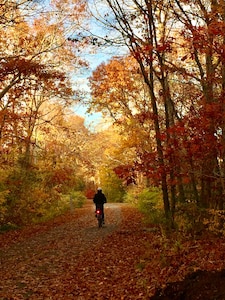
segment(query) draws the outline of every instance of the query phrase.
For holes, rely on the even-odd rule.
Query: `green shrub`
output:
[[[159,190],[155,188],[151,188],[153,189],[144,189],[138,196],[138,206],[140,210],[141,211],[145,213],[146,212],[151,212],[159,208],[159,204],[161,203],[161,194]]]
[[[123,202],[131,204],[136,204],[135,198],[136,199],[134,195],[135,194],[130,193],[126,193],[123,198]]]
[[[63,205],[61,200],[62,196],[58,191],[53,189],[45,191],[41,186],[39,191],[35,190],[34,189],[33,200],[35,204],[35,209],[31,216],[29,217],[32,217],[31,222],[36,223],[37,223],[51,219],[61,214],[66,210],[69,210]]]
[[[70,194],[70,207],[73,208],[81,208],[84,204],[87,198],[86,198],[82,192],[76,191],[72,191]]]
[[[164,212],[162,205],[162,197],[161,192],[159,189],[155,188],[146,188],[140,191],[140,189],[139,188],[134,186],[129,188],[127,193],[124,198],[124,201],[131,204],[135,205],[145,216],[145,220],[147,223],[160,224],[164,223],[166,222]]]
[[[135,186],[130,186],[129,188],[128,186],[127,193],[124,195],[123,200],[125,202],[136,206],[138,203],[138,194],[140,193],[139,189]]]
[[[147,222],[155,224],[162,224],[166,223],[165,215],[164,212],[162,204],[162,197],[161,192],[159,189],[155,188],[151,188],[147,189],[146,187],[138,196],[138,205],[137,203],[138,208],[145,216]]]

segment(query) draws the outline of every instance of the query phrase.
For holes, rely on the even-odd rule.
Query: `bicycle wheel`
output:
[[[101,228],[102,226],[102,218],[99,218],[98,221],[98,227]]]

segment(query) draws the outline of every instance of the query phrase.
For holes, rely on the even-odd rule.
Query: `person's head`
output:
[[[102,188],[100,187],[99,186],[97,190],[99,194],[100,193],[102,192]]]

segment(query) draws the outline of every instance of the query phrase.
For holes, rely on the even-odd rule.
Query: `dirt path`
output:
[[[31,232],[22,238],[15,235],[16,242],[6,243],[0,250],[0,299],[59,299],[56,295],[54,298],[54,291],[61,285],[62,281],[68,274],[73,277],[74,271],[74,267],[78,262],[80,257],[84,256],[87,251],[96,247],[100,244],[105,237],[115,231],[121,221],[121,204],[105,204],[106,225],[102,228],[98,230],[96,220],[94,217],[94,209],[93,204],[89,201],[84,208],[75,210],[75,212],[69,216],[69,220],[62,223],[56,224],[49,228]],[[2,244],[5,244],[3,239]]]
[[[225,239],[207,234],[192,240],[188,237],[179,241],[180,248],[176,247],[176,234],[168,238],[162,234],[160,228],[149,224],[149,228],[142,220],[142,215],[133,207],[123,204],[107,204],[105,209],[106,221],[106,227],[99,229],[94,214],[94,206],[90,201],[85,207],[66,214],[48,222],[0,235],[0,300],[93,300],[148,300],[152,299],[175,300],[212,300],[216,299],[225,300],[224,286],[225,282]]]

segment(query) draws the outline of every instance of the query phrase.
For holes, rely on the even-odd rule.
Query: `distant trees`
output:
[[[152,116],[151,107],[148,101],[149,97],[147,88],[139,72],[138,65],[133,57],[129,56],[125,57],[113,57],[108,63],[104,63],[97,67],[90,78],[90,85],[92,93],[92,97],[90,101],[90,108],[111,116],[115,124],[117,125],[115,130],[120,132],[120,144],[121,150],[117,156],[117,164],[113,164],[115,168],[120,160],[122,164],[128,165],[132,165],[138,158],[139,164],[142,160],[142,156],[144,152],[154,151],[155,145],[152,141],[154,130],[153,120],[150,117]],[[148,169],[141,171],[148,173]]]

